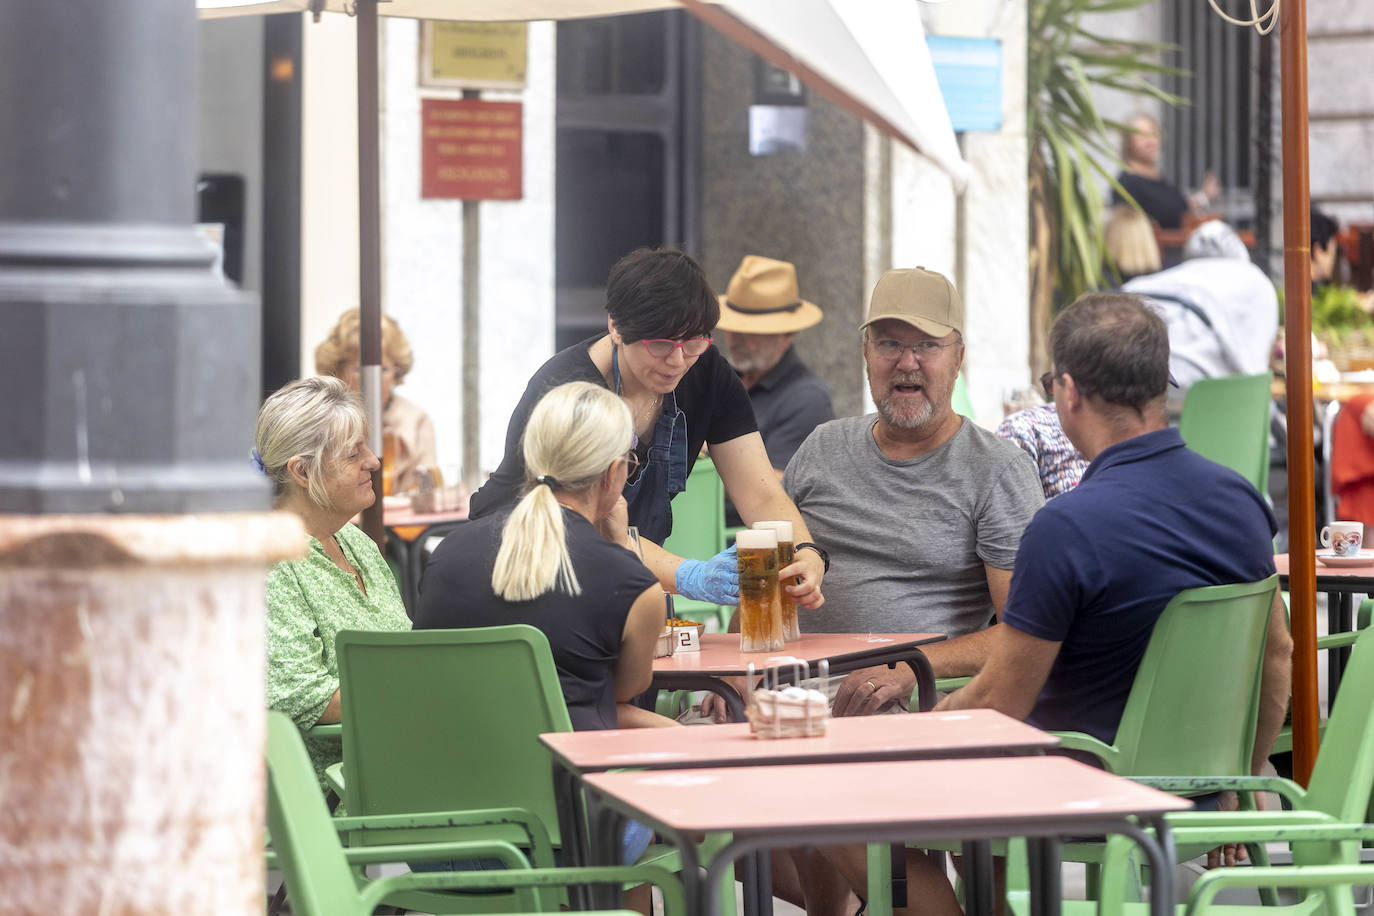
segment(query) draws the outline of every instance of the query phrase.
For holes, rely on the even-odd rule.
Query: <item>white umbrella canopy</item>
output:
[[[971,171],[962,156],[937,82],[917,4],[908,0],[866,0],[862,4],[840,0],[682,0],[682,4],[707,24],[783,69],[791,71],[816,91],[936,162],[949,176],[960,194],[965,188]]]
[[[522,21],[596,17],[677,8],[682,5],[675,0],[500,0],[382,0],[378,5],[378,15],[404,18],[464,21]],[[314,10],[353,13],[354,0],[225,0],[198,0],[197,7],[201,18],[210,18]]]
[[[865,0],[864,4],[837,0],[501,0],[382,0],[375,5],[379,16],[456,21],[507,21],[588,18],[686,7],[701,20],[773,63],[794,73],[814,90],[932,159],[948,174],[959,192],[965,188],[970,171],[962,157],[936,80],[916,2],[909,0]],[[311,10],[353,13],[357,0],[197,0],[201,18],[209,18]]]

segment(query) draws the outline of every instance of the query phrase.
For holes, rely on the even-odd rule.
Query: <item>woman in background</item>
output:
[[[1121,154],[1123,170],[1117,177],[1118,182],[1135,200],[1149,217],[1163,229],[1182,229],[1185,215],[1202,216],[1220,192],[1220,184],[1215,172],[1207,171],[1201,189],[1188,198],[1178,187],[1163,176],[1160,165],[1162,139],[1159,123],[1150,115],[1140,113],[1129,119],[1128,130],[1122,132]],[[1112,204],[1126,202],[1119,192],[1113,190]]]
[[[419,488],[419,468],[437,469],[434,426],[428,414],[414,403],[395,392],[413,366],[413,356],[410,344],[397,323],[388,316],[382,316],[382,406],[383,446],[385,461],[384,495],[404,493]],[[316,373],[344,380],[354,392],[360,390],[360,314],[357,308],[344,312],[325,340],[316,349]]]

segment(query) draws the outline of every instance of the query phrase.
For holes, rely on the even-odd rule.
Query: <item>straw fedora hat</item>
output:
[[[823,311],[813,303],[800,298],[794,265],[788,262],[748,254],[731,278],[725,295],[719,297],[721,316],[716,330],[750,334],[780,334],[796,332],[815,325],[823,319]]]

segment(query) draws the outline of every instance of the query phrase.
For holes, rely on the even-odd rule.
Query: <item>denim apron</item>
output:
[[[685,490],[688,468],[687,423],[685,414],[676,406],[675,391],[665,394],[646,457],[635,480],[627,483],[623,492],[627,502],[629,524],[637,526],[641,536],[661,546],[673,529],[670,502],[673,496]],[[618,364],[618,348],[613,348],[612,363],[613,385],[616,395],[621,394],[621,376]]]

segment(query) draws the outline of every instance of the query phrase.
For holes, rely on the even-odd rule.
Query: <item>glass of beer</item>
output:
[[[781,609],[777,599],[777,537],[773,530],[750,530],[739,531],[736,540],[740,598],[741,652],[773,652],[783,649],[784,643]]]
[[[777,562],[779,573],[793,562],[794,550],[793,528],[791,521],[764,521],[755,523],[752,527],[758,530],[772,530],[776,532],[777,540]],[[788,643],[801,638],[796,601],[786,590],[786,586],[789,582],[780,577],[777,592],[780,605],[784,637]]]

